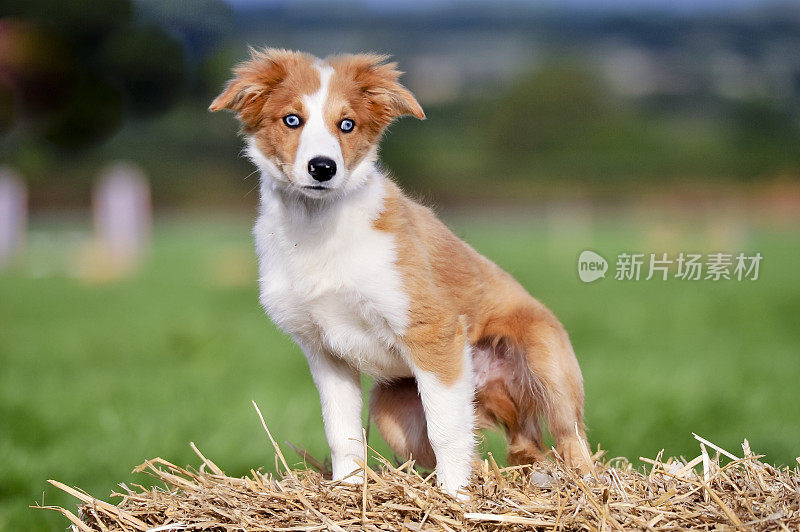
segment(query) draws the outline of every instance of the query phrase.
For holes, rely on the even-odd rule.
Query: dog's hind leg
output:
[[[561,325],[553,319],[532,323],[525,337],[525,356],[531,371],[541,386],[544,412],[546,416],[549,429],[555,440],[557,450],[566,463],[586,473],[590,467],[581,448],[585,441],[583,418],[584,392],[581,373],[567,334]]]
[[[415,379],[405,378],[391,381],[376,383],[371,391],[370,402],[370,417],[375,423],[385,441],[394,452],[404,459],[412,458],[422,467],[429,469],[435,468],[436,462],[434,453],[429,440],[424,410]]]
[[[541,428],[538,421],[538,415],[525,420],[521,420],[521,424],[514,427],[510,427],[507,431],[508,449],[507,459],[510,465],[515,465],[532,464],[544,459]]]
[[[519,390],[526,384],[517,382],[513,373],[501,365],[505,372],[492,374],[493,379],[485,383],[476,393],[479,418],[482,426],[489,428],[499,423],[504,428],[507,437],[508,463],[512,465],[532,464],[544,458],[541,429],[539,421],[540,414],[539,405],[529,390]],[[518,393],[512,394],[509,389],[509,385]],[[525,365],[524,371],[529,371]]]

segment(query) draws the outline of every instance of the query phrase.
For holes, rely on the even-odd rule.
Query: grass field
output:
[[[305,445],[317,457],[327,453],[316,393],[299,349],[275,329],[258,306],[248,223],[225,221],[163,222],[157,226],[152,260],[138,277],[113,284],[89,284],[63,276],[30,277],[25,271],[0,276],[0,530],[64,529],[66,523],[54,513],[27,509],[36,501],[73,507],[75,502],[45,484],[52,477],[104,497],[120,482],[145,482],[130,470],[146,458],[160,456],[179,464],[198,464],[187,443],[192,442],[230,474],[241,474],[253,467],[273,467],[272,452],[249,402],[257,401],[276,437]],[[667,455],[694,455],[699,451],[690,434],[693,430],[736,453],[744,437],[772,463],[793,463],[800,450],[800,275],[800,239],[796,232],[748,228],[723,250],[759,252],[765,257],[757,282],[615,281],[611,277],[585,285],[576,276],[576,258],[582,249],[594,249],[610,259],[622,251],[719,251],[720,242],[700,224],[686,223],[656,230],[643,222],[608,221],[587,232],[554,231],[553,227],[527,218],[502,222],[454,221],[459,234],[516,276],[528,289],[554,309],[569,329],[584,372],[587,396],[586,416],[592,445],[600,444],[613,456],[653,456],[663,447]],[[60,261],[64,256],[48,254],[42,243],[31,242],[31,261]],[[486,446],[503,456],[500,437],[491,435]]]

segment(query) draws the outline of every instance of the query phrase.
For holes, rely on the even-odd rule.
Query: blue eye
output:
[[[353,129],[355,125],[354,121],[349,119],[344,119],[339,123],[339,127],[341,131],[347,133],[353,130]]]
[[[301,125],[302,121],[296,114],[290,114],[284,117],[283,116],[283,121],[287,127],[294,129]]]

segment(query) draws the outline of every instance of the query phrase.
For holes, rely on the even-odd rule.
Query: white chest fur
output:
[[[254,232],[259,265],[261,303],[276,324],[303,344],[327,351],[366,373],[381,377],[409,376],[410,371],[398,349],[398,339],[407,326],[409,305],[396,264],[396,249],[393,235],[374,229],[373,223],[383,208],[383,177],[377,175],[366,187],[331,206],[313,212],[301,205],[287,206],[287,202],[270,191],[263,193],[261,211]]]

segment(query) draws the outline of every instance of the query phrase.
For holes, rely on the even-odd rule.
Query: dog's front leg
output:
[[[438,341],[426,349],[412,348],[413,370],[425,414],[428,435],[436,460],[436,473],[439,484],[450,494],[458,496],[458,491],[468,484],[475,451],[475,436],[474,389],[471,350],[465,339],[464,329],[460,327],[460,332],[453,338]]]
[[[359,372],[340,360],[323,351],[303,346],[315,384],[319,394],[325,433],[331,451],[333,475],[333,480],[342,480],[359,467],[355,460],[363,460],[364,449],[363,444],[361,415],[362,407],[362,397]],[[344,480],[350,483],[359,483],[363,478],[358,475],[353,475]]]

